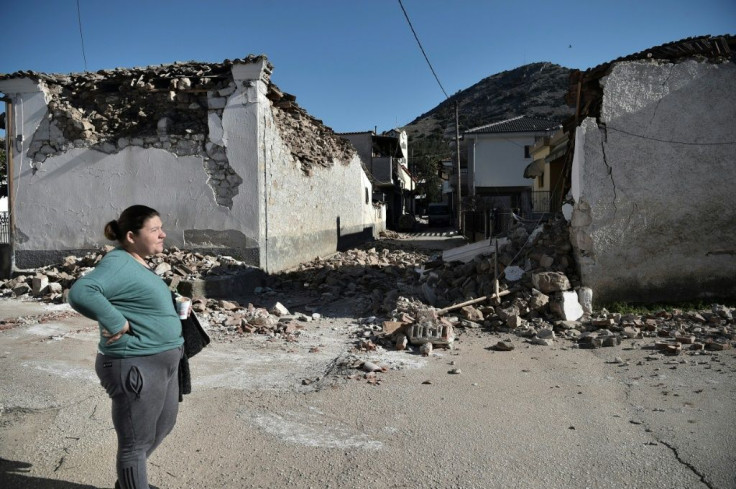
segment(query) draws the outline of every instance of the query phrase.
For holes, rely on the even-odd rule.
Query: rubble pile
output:
[[[287,292],[291,291],[310,292],[323,301],[328,301],[342,297],[356,297],[365,299],[367,312],[391,311],[395,306],[395,302],[401,293],[412,294],[416,292],[418,276],[415,269],[431,258],[429,254],[409,247],[403,250],[400,246],[389,246],[379,241],[323,258],[317,258],[301,265],[294,270],[269,277],[269,287]]]
[[[346,165],[352,161],[355,151],[351,144],[297,105],[294,96],[283,92],[269,80],[273,68],[264,56],[249,55],[242,59],[226,60],[221,63],[181,62],[164,65],[98,71],[93,73],[53,74],[24,71],[0,75],[0,79],[26,78],[39,83],[48,101],[48,110],[28,147],[33,172],[42,171],[47,159],[77,148],[89,148],[108,154],[114,154],[131,147],[154,148],[168,151],[178,156],[196,156],[200,158],[218,204],[230,208],[243,180],[229,163],[225,143],[210,129],[221,121],[230,97],[242,88],[233,77],[233,67],[237,64],[266,63],[261,78],[268,88],[266,97],[271,101],[275,121],[283,140],[304,172],[309,175],[315,165],[330,167],[338,161]]]
[[[598,348],[620,345],[623,341],[632,340],[665,354],[729,349],[736,338],[735,311],[720,304],[701,311],[677,311],[635,315],[592,311],[592,291],[580,286],[571,269],[570,247],[564,223],[550,222],[530,233],[520,226],[512,230],[506,245],[500,248],[498,259],[483,253],[466,263],[459,262],[445,263],[438,257],[399,243],[375,242],[300,265],[297,269],[268,277],[268,287],[253,291],[269,299],[280,294],[304,296],[313,306],[322,307],[337,299],[351,298],[370,315],[353,333],[357,336],[356,351],[370,351],[380,348],[414,351],[428,355],[433,347],[451,348],[457,330],[478,329],[507,334],[523,342],[539,345],[571,344],[581,348]],[[249,333],[265,334],[295,341],[305,322],[315,319],[319,314],[291,314],[281,303],[270,309],[228,301],[194,297],[193,308],[208,324],[215,338],[223,339]],[[37,269],[0,284],[0,296],[31,297],[52,302],[64,302],[67,290],[80,275],[91,269],[112,247],[80,257],[68,256],[62,264]],[[169,248],[149,260],[149,265],[174,290],[184,281],[214,276],[237,275],[248,266],[229,256],[215,256]],[[513,340],[506,340],[493,347],[506,352],[514,348]],[[494,267],[497,260],[499,267],[498,297],[495,294]]]
[[[256,307],[250,303],[244,306],[235,301],[195,298],[192,306],[197,315],[209,325],[208,332],[215,340],[223,341],[244,334],[251,333],[262,334],[292,342],[297,341],[301,331],[307,323],[321,318],[319,314],[291,313],[282,303],[276,303],[270,310],[260,307]]]
[[[90,252],[81,257],[72,255],[65,257],[63,263],[39,268],[18,275],[0,284],[0,295],[7,297],[31,297],[49,302],[66,302],[66,293],[73,283],[81,276],[92,269],[114,247],[108,245],[96,252]],[[180,250],[174,246],[149,258],[148,264],[157,275],[161,276],[173,291],[182,280],[190,280],[213,276],[237,275],[247,267],[244,263],[228,256],[216,256]]]

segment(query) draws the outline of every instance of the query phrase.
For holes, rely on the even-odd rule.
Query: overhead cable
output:
[[[435,71],[430,62],[426,53],[423,48],[421,43],[415,31],[401,0],[398,0],[400,6],[414,36],[425,59],[430,69],[442,91],[447,99],[449,99],[448,95],[441,83]]]
[[[81,42],[81,46],[84,63],[84,71],[87,72],[87,62],[84,43],[81,18],[81,13],[80,9],[79,0],[76,0],[78,19],[78,23]]]

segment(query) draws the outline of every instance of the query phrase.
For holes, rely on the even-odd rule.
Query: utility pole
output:
[[[459,134],[459,113],[458,102],[456,99],[455,104],[455,122],[456,132],[455,136],[456,152],[456,169],[457,175],[456,198],[457,217],[456,226],[461,232],[462,230],[461,186],[462,181],[461,174],[460,149]]]

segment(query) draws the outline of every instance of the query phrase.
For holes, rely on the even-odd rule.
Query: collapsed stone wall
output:
[[[350,163],[355,151],[349,141],[336,135],[332,130],[310,115],[296,104],[293,96],[281,92],[271,84],[269,88],[268,98],[273,102],[273,113],[282,140],[289,148],[294,159],[298,161],[303,172],[307,175],[312,175],[315,166],[330,167],[336,159],[346,166]]]
[[[231,72],[233,64],[258,62],[265,57],[252,55],[242,60],[227,60],[219,64],[191,62],[140,68],[101,70],[97,72],[64,75],[39,73],[27,71],[0,76],[0,80],[25,77],[39,82],[46,92],[48,111],[35,133],[27,151],[34,173],[41,171],[46,160],[75,148],[88,148],[108,154],[114,154],[130,146],[163,149],[179,156],[197,156],[201,158],[211,188],[219,205],[231,208],[245,176],[237,173],[229,163],[226,144],[222,139],[222,117],[230,96],[238,89]],[[310,175],[314,165],[331,166],[335,159],[348,165],[354,152],[351,145],[297,105],[294,96],[282,92],[266,79],[268,83],[268,98],[272,103],[277,128],[306,175]],[[268,65],[267,76],[273,69]]]

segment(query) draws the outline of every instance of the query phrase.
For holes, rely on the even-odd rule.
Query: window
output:
[[[531,146],[529,145],[525,145],[524,148],[524,156],[525,158],[529,158],[531,157],[530,152]]]
[[[366,186],[365,189],[365,204],[369,204],[369,190]]]

